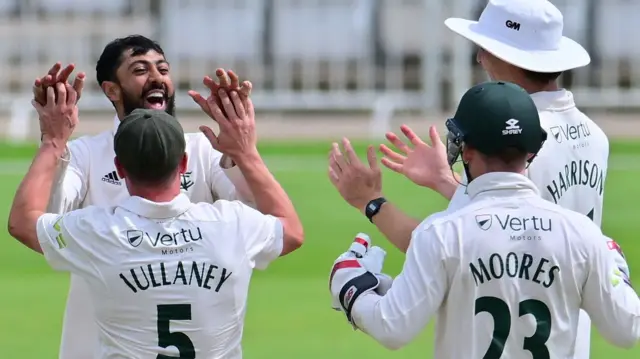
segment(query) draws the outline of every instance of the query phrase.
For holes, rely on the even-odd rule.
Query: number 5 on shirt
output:
[[[178,349],[179,354],[179,358],[186,359],[195,359],[195,350],[194,345],[190,338],[185,333],[179,332],[171,332],[170,325],[172,320],[192,320],[191,304],[167,304],[157,306],[157,317],[158,345],[162,348],[167,348],[172,346]],[[176,357],[158,354],[157,359],[170,359]]]

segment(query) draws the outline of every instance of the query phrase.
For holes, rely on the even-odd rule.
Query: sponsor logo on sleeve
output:
[[[64,237],[62,234],[61,223],[63,219],[63,216],[60,216],[53,225],[54,230],[58,233],[57,234],[54,239],[56,244],[57,244],[59,249],[63,249],[67,247],[67,245]]]

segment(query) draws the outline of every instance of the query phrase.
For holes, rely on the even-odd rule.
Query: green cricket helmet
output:
[[[461,99],[454,117],[447,120],[446,125],[448,130],[447,139],[447,149],[449,165],[453,165],[458,159],[462,151],[463,143],[472,147],[485,155],[496,155],[509,148],[515,148],[535,155],[529,161],[538,153],[547,137],[547,133],[541,126],[538,111],[529,94],[522,88],[515,84],[504,82],[486,82],[473,87],[466,92]]]

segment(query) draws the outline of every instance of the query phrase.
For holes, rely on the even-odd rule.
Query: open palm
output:
[[[384,144],[380,144],[380,151],[385,155],[381,160],[384,166],[395,172],[402,174],[416,184],[433,189],[440,192],[442,182],[450,182],[453,176],[451,169],[447,161],[446,149],[434,125],[429,128],[429,134],[431,141],[431,145],[427,144],[406,125],[402,125],[400,129],[404,135],[408,140],[412,147],[404,142],[394,133],[390,132],[386,134],[386,138],[390,141],[397,150],[395,151]]]

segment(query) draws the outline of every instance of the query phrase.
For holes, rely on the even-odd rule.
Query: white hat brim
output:
[[[481,26],[478,26],[478,22],[459,18],[450,18],[445,21],[445,25],[454,32],[473,42],[498,58],[516,67],[535,72],[548,73],[561,72],[577,68],[583,67],[589,64],[591,60],[587,51],[578,43],[566,37],[562,36],[559,46],[557,50],[549,51],[538,51],[524,50],[491,37],[491,35],[483,32]]]

